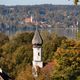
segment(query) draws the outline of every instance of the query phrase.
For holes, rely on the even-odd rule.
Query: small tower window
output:
[[[38,56],[40,56],[40,53],[38,53]]]

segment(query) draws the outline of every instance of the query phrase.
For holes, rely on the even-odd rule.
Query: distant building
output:
[[[33,17],[31,16],[26,18],[25,18],[24,22],[27,23],[32,23],[33,19]]]

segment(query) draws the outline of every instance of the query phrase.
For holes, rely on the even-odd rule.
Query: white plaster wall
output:
[[[42,58],[41,53],[41,48],[33,48],[33,61],[41,61],[41,56]]]
[[[41,69],[43,66],[43,62],[41,61],[39,62],[33,61],[33,67],[39,66]]]

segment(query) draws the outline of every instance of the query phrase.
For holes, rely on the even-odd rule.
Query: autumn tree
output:
[[[8,42],[9,41],[9,37],[3,33],[0,33],[0,46],[1,46]]]
[[[80,54],[80,49],[79,51],[80,47],[80,41],[76,41],[72,40],[74,41],[68,40],[65,42],[63,43],[65,44],[62,43],[63,46],[64,44],[64,47],[60,46],[62,47],[59,47],[55,53],[54,58],[55,59],[56,59],[58,66],[56,66],[53,70],[52,76],[53,74],[52,80],[78,80],[80,75],[80,65],[79,67],[80,61],[80,56],[79,58]]]

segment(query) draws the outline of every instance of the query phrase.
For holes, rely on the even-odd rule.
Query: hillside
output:
[[[76,7],[72,5],[55,5],[43,4],[45,5],[41,5],[25,6],[8,6],[0,5],[0,31],[3,32],[4,32],[9,35],[12,34],[13,34],[17,31],[31,30],[35,30],[35,27],[33,27],[37,24],[35,23],[36,21],[37,20],[39,28],[42,29],[40,28],[44,29],[49,27],[50,28],[73,28],[71,27],[75,28],[80,26],[80,6],[76,6]],[[33,19],[33,21],[32,22],[28,22],[32,15]],[[24,20],[29,20],[27,21]]]

